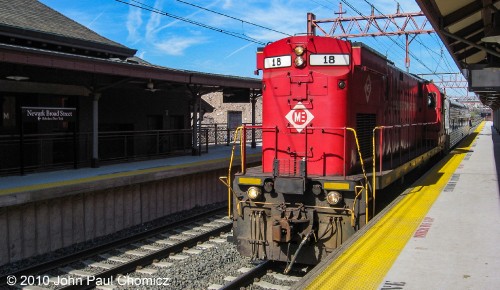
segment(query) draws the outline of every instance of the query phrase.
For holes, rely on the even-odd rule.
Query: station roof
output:
[[[442,0],[415,0],[418,4],[449,51],[455,62],[469,82],[469,87],[474,86],[471,82],[472,76],[471,72],[477,71],[479,76],[486,76],[500,79],[500,40],[488,40],[484,37],[500,35],[500,0],[462,0],[458,1]],[[479,95],[481,102],[494,109],[500,108],[500,84],[494,87],[485,85],[485,88],[470,88]],[[491,68],[498,68],[495,73]]]
[[[159,89],[174,89],[195,90],[199,94],[220,90],[224,88],[247,88],[261,91],[261,81],[257,79],[174,69],[151,64],[135,56],[136,50],[115,42],[104,37],[35,0],[0,0],[0,63],[0,84],[3,90],[17,91],[22,86],[20,82],[6,80],[9,76],[18,75],[29,77],[24,83],[33,83],[58,84],[68,86],[79,86],[93,92],[100,92],[109,88],[134,89],[141,92],[148,88],[152,92]],[[69,89],[75,94],[83,94]]]
[[[0,33],[4,38],[8,37],[10,42],[41,47],[48,47],[55,46],[59,50],[63,51],[70,48],[76,53],[78,51],[87,51],[87,54],[98,54],[104,57],[129,57],[134,55],[137,51],[123,45],[108,39],[52,9],[36,0],[0,0]]]

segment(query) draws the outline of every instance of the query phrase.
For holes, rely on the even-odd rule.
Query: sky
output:
[[[275,41],[288,36],[306,32],[307,12],[315,13],[317,19],[334,18],[338,16],[339,2],[343,2],[343,17],[351,17],[371,14],[370,4],[374,4],[375,14],[395,14],[397,7],[397,0],[301,0],[205,0],[91,0],[70,1],[54,0],[38,0],[46,5],[105,37],[137,51],[136,55],[151,63],[171,68],[218,74],[259,78],[254,73],[256,66],[256,51],[266,43]],[[433,34],[418,35],[410,44],[411,57],[410,72],[417,74],[446,73],[459,73],[458,68],[437,35]],[[384,55],[404,70],[405,36],[393,37],[374,37],[352,38],[351,41],[361,41]],[[414,1],[405,0],[400,2],[401,12],[417,12],[421,10]],[[466,89],[446,89],[449,96],[466,96]],[[437,81],[443,76],[427,75],[423,77]],[[150,11],[151,9],[173,15],[171,17]],[[328,32],[333,25],[324,23],[323,28]],[[174,17],[186,18],[189,22],[183,21]],[[131,5],[146,7],[142,9]],[[428,30],[433,28],[427,23]],[[323,34],[317,30],[317,35]]]

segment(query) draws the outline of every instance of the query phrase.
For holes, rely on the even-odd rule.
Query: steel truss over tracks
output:
[[[415,0],[441,39],[457,65],[469,82],[469,90],[477,93],[482,103],[494,110],[500,108],[500,88],[497,83],[500,76],[500,53],[498,49],[500,45],[498,36],[500,36],[500,0],[492,0],[454,1],[444,0]],[[475,79],[480,81],[477,85],[470,82]],[[493,81],[489,83],[481,81],[489,78]],[[474,78],[474,74],[479,77]]]
[[[345,38],[375,36],[390,36],[405,35],[406,39],[406,49],[405,65],[408,71],[410,65],[409,50],[409,45],[416,35],[421,34],[426,34],[433,33],[435,30],[426,28],[429,25],[424,13],[420,12],[414,12],[404,13],[400,12],[399,3],[396,14],[383,15],[375,15],[373,5],[372,7],[371,14],[367,16],[347,17],[341,16],[345,13],[342,9],[342,5],[340,2],[339,7],[339,12],[335,13],[339,15],[337,18],[323,19],[315,19],[315,16],[311,14],[308,15],[308,34],[315,34],[316,28],[322,31],[325,35],[329,35],[335,38]],[[323,23],[333,23],[331,28],[328,32],[319,26]],[[411,40],[408,35],[415,35]]]

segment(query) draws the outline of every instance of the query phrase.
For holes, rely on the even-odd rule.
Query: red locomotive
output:
[[[263,72],[262,166],[243,170],[235,176],[231,195],[235,239],[241,254],[255,258],[315,264],[349,237],[372,217],[376,198],[376,191],[384,188],[433,156],[449,147],[447,139],[450,129],[463,130],[468,127],[466,109],[461,105],[445,106],[445,95],[432,83],[398,69],[382,55],[362,44],[326,37],[305,35],[289,37],[269,44],[257,52],[257,69]],[[445,120],[452,109],[457,109],[457,127],[445,126]]]

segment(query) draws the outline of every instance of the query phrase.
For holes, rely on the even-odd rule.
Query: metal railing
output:
[[[23,134],[22,149],[20,135],[0,135],[0,175],[9,175],[21,173],[25,171],[39,171],[63,168],[82,167],[90,166],[92,159],[92,132],[80,132],[75,135],[71,133],[34,134]],[[208,152],[209,145],[221,144],[218,140],[225,140],[227,132],[226,126],[220,126],[223,130],[214,130],[215,126],[202,128],[198,131],[197,142],[196,146],[192,145],[192,129],[169,130],[119,131],[99,132],[98,149],[99,163],[115,163],[158,158],[174,155],[190,155],[195,147],[200,154]]]
[[[232,136],[236,133],[237,128],[233,128],[224,123],[221,124],[205,124],[201,125],[201,130],[207,130],[207,135],[206,140],[208,140],[208,144],[219,145],[224,144],[228,146],[230,145]],[[253,129],[246,132],[246,139],[251,141],[257,142],[262,140],[262,130]],[[246,123],[242,125],[246,125],[248,126],[251,124]],[[202,143],[206,143],[204,138]]]
[[[137,131],[126,131],[104,132],[99,133],[99,157],[100,161],[110,161],[118,159],[130,160],[145,159],[150,157],[177,154],[183,154],[190,153],[192,149],[191,138],[193,132],[189,129],[184,129],[180,130],[159,130]],[[91,140],[91,135],[84,139]]]
[[[0,174],[10,174],[20,172],[21,163],[24,163],[24,168],[29,169],[44,167],[68,167],[74,165],[75,153],[75,148],[74,135],[71,133],[56,133],[52,134],[24,134],[23,143],[21,147],[20,135],[6,135],[0,136]],[[77,136],[77,146],[83,150],[85,150],[86,145],[91,143],[85,139],[85,136]],[[21,162],[21,149],[23,149],[23,159]]]
[[[373,168],[376,168],[376,162],[378,157],[379,174],[383,171],[384,156],[388,156],[389,168],[394,168],[395,164],[399,165],[403,164],[403,154],[408,153],[405,157],[410,159],[418,156],[423,147],[429,149],[429,148],[437,145],[438,131],[436,130],[429,129],[429,127],[438,125],[438,122],[430,122],[426,123],[418,123],[398,125],[382,126],[378,126],[373,129],[372,136],[372,148]],[[397,148],[397,150],[388,154],[384,154],[384,145],[388,145],[392,148]],[[403,139],[413,140],[411,147],[409,144],[405,147],[403,144]],[[394,132],[393,136],[388,136],[383,132]],[[378,146],[376,146],[376,140],[378,140]],[[373,170],[374,176],[377,170]],[[399,156],[392,156],[396,154]]]
[[[373,216],[375,216],[375,211],[377,192],[377,156],[378,158],[379,174],[382,174],[384,160],[384,156],[388,155],[388,159],[389,168],[402,165],[405,161],[409,161],[413,157],[415,158],[424,152],[421,150],[429,150],[438,145],[438,130],[432,130],[432,126],[437,126],[438,122],[431,122],[427,123],[418,123],[398,125],[382,126],[376,126],[372,132],[372,197]],[[405,149],[402,143],[402,139],[413,139],[412,146],[408,145]],[[390,154],[385,154],[384,149],[385,144],[389,145],[391,150]],[[391,136],[384,136],[384,132],[396,132]],[[405,154],[405,160],[403,160],[403,154]],[[393,154],[399,155],[394,158]],[[398,148],[395,150],[392,148]]]

